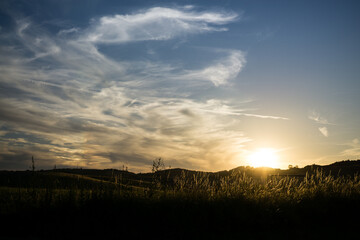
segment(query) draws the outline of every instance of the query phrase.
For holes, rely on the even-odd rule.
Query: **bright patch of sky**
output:
[[[246,164],[246,156],[257,148],[270,148],[277,151],[279,167],[285,168],[289,165],[324,164],[346,159],[360,158],[359,144],[360,132],[358,125],[360,119],[359,96],[360,56],[359,3],[355,1],[216,1],[23,1],[14,0],[0,2],[0,169],[28,169],[32,155],[36,158],[39,168],[64,167],[116,168],[126,164],[131,171],[150,171],[153,159],[161,156],[169,166],[212,171],[227,169]]]

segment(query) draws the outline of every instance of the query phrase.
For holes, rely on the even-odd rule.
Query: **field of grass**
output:
[[[249,172],[244,167],[227,172],[211,173],[186,171],[177,169],[154,172],[150,174],[135,174],[123,171],[105,170],[67,170],[12,172],[0,172],[0,216],[3,221],[0,239],[61,239],[90,237],[120,239],[142,239],[146,238],[169,239],[323,239],[350,239],[358,234],[360,207],[360,177],[355,173],[351,175],[330,174],[318,169],[296,176],[273,174],[272,170],[256,170]]]

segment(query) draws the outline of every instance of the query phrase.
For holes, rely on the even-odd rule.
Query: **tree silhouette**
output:
[[[153,161],[152,168],[152,172],[154,173],[165,169],[165,165],[163,160],[160,156],[160,158],[158,158]]]
[[[33,155],[32,158],[32,167],[31,168],[34,173],[35,171],[35,161]]]

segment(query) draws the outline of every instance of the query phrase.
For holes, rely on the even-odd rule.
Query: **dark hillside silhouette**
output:
[[[4,221],[0,235],[0,239],[66,239],[73,238],[147,239],[151,238],[162,239],[348,239],[358,236],[357,228],[360,223],[358,219],[360,212],[360,195],[359,160],[339,162],[324,166],[313,165],[302,168],[293,168],[285,170],[265,168],[239,167],[228,171],[214,172],[205,172],[180,169],[156,169],[152,172],[135,174],[127,171],[112,169],[99,170],[93,169],[63,169],[24,171],[0,171],[0,216]]]
[[[19,187],[17,186],[30,187],[35,185],[38,187],[46,187],[52,185],[55,187],[69,187],[80,183],[90,188],[99,183],[106,185],[110,185],[115,182],[133,186],[149,186],[154,179],[158,179],[159,181],[171,183],[176,179],[184,176],[188,179],[193,179],[197,176],[206,176],[213,180],[239,172],[244,173],[249,176],[256,178],[266,178],[270,176],[286,176],[303,178],[307,173],[311,174],[320,171],[327,175],[331,175],[335,177],[342,176],[353,176],[360,173],[360,160],[346,160],[327,165],[309,165],[302,168],[293,168],[285,170],[269,168],[237,167],[228,171],[212,172],[206,172],[190,170],[178,168],[162,170],[146,173],[133,173],[128,171],[113,169],[106,169],[102,170],[96,169],[62,169],[44,170],[36,171],[37,176],[35,180],[32,171],[0,171],[0,186]]]

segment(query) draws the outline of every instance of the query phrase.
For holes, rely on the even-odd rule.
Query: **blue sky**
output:
[[[277,154],[277,167],[285,168],[289,165],[326,164],[346,159],[360,159],[360,107],[360,80],[360,29],[360,4],[355,1],[243,1],[1,1],[0,9],[0,169],[28,169],[32,155],[36,157],[39,168],[66,167],[111,168],[126,165],[133,171],[148,171],[155,157],[163,157],[168,166],[213,171],[233,168],[240,165],[252,165],[249,157],[261,149],[269,149]]]

